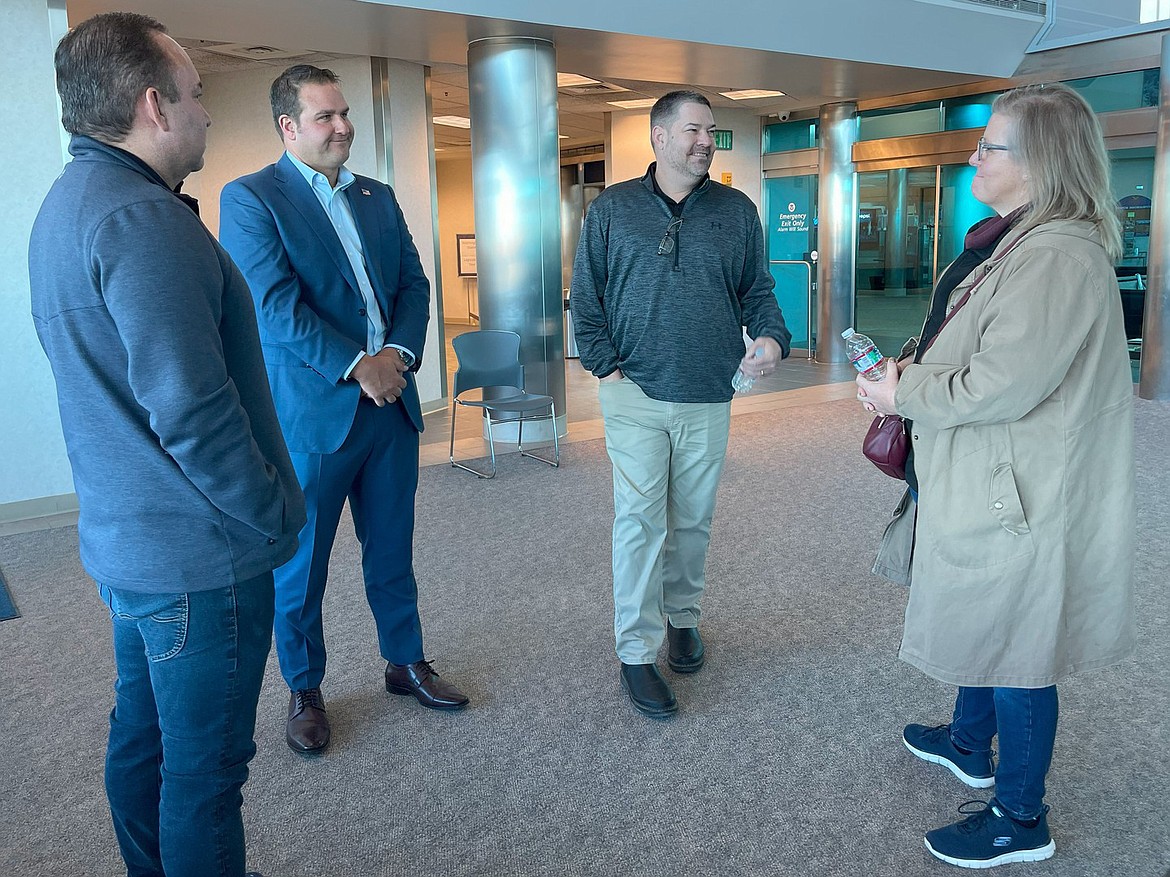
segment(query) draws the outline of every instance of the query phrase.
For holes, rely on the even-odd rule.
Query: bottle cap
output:
[[[854,327],[849,327],[840,334],[842,338],[847,338],[855,333]]]

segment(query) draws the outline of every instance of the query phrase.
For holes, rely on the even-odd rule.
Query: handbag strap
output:
[[[1022,240],[1028,234],[1029,229],[1017,237],[1001,254],[994,262],[988,265],[984,273],[980,276],[954,305],[933,336],[927,343],[923,349],[923,354],[930,348],[949,322],[969,300],[979,286],[994,270],[1002,261]]]

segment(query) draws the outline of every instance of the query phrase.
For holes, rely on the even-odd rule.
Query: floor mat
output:
[[[12,600],[1,573],[0,575],[0,621],[18,617],[20,614]]]

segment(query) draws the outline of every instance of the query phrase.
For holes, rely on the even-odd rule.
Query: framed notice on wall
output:
[[[470,234],[457,234],[457,243],[458,273],[460,277],[472,277],[477,276],[476,247],[475,236]]]

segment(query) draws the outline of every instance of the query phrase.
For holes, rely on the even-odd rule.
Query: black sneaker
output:
[[[949,724],[931,727],[911,723],[904,728],[903,739],[906,748],[917,757],[926,761],[944,766],[963,782],[974,788],[989,788],[995,782],[992,756],[990,752],[976,752],[964,753],[957,748],[951,738]]]
[[[993,797],[989,802],[970,801],[959,807],[959,813],[971,814],[955,824],[928,832],[925,836],[925,845],[929,852],[940,860],[965,868],[984,869],[1008,863],[1039,861],[1051,858],[1056,848],[1051,838],[1046,818],[1048,807],[1044,807],[1034,826],[1029,827],[1011,818]]]

